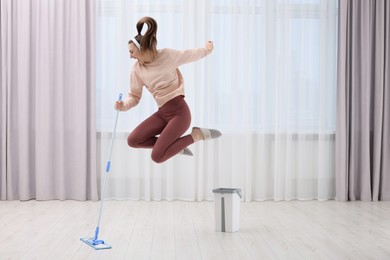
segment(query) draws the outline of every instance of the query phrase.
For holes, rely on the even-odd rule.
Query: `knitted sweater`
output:
[[[152,62],[141,65],[137,60],[133,65],[130,78],[130,90],[124,104],[125,111],[137,105],[141,99],[143,86],[145,86],[157,102],[158,107],[160,107],[170,100],[180,95],[184,95],[184,80],[178,68],[180,65],[198,60],[206,56],[211,53],[205,48],[198,48],[181,51],[170,49],[159,49],[156,57]]]

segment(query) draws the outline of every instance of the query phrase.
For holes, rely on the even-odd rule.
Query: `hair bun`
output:
[[[157,44],[157,40],[156,36],[158,25],[157,27],[157,23],[153,18],[149,17],[142,17],[138,22],[136,26],[138,33],[138,35],[134,38],[140,43],[142,51],[143,50],[152,50],[152,51],[156,50]],[[144,35],[141,34],[144,24],[146,24],[148,28]]]

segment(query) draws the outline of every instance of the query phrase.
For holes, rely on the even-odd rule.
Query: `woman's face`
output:
[[[132,59],[137,59],[140,64],[143,64],[144,62],[143,56],[142,54],[135,45],[134,43],[130,43],[128,46],[130,57]]]

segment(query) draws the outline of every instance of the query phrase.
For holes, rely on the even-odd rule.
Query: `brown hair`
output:
[[[138,33],[134,38],[140,44],[142,52],[147,51],[156,51],[157,45],[157,40],[156,36],[157,30],[157,23],[153,18],[149,17],[143,17],[138,21],[136,26]],[[145,23],[147,24],[147,28],[148,28],[145,34],[141,36],[141,32],[143,27]],[[129,40],[128,44],[132,43],[134,41],[130,40]]]

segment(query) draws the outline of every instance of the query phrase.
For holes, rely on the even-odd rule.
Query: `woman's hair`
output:
[[[157,23],[153,18],[149,17],[142,17],[138,22],[136,26],[138,33],[134,38],[140,45],[142,52],[147,51],[156,51],[157,45],[157,40],[156,36],[157,30]],[[145,23],[146,24],[148,29],[144,35],[140,35],[143,27]],[[133,42],[132,38],[128,43],[129,44]]]

